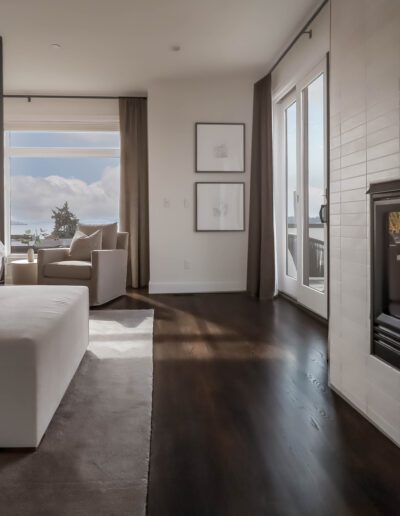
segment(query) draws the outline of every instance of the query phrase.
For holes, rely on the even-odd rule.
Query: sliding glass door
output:
[[[298,239],[299,235],[298,218],[298,143],[297,104],[295,92],[291,92],[282,101],[279,106],[279,141],[280,147],[279,153],[280,159],[279,190],[278,195],[280,200],[277,204],[279,209],[277,239],[278,243],[279,271],[279,289],[294,297],[297,297],[298,267]]]
[[[279,140],[277,169],[279,173],[276,211],[277,215],[278,251],[278,288],[323,317],[327,317],[327,207],[326,203],[327,185],[327,98],[326,67],[325,60],[298,83],[292,91],[277,103],[278,121],[276,135]]]

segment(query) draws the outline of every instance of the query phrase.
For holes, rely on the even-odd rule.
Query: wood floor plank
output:
[[[400,516],[400,450],[328,387],[327,327],[282,298],[272,302],[259,302],[245,294],[149,295],[143,291],[134,291],[106,305],[101,309],[155,309],[154,338],[154,376],[151,444],[147,516]],[[32,483],[30,468],[26,466],[26,454],[0,453],[0,496],[6,501],[9,515],[54,514],[53,508],[64,501],[80,509],[76,514],[132,515],[132,500],[135,495],[134,487],[121,477],[121,471],[129,471],[129,456],[125,453],[107,453],[107,464],[115,480],[112,485],[62,485],[56,495],[52,486],[57,479],[55,473],[49,481],[47,471],[50,465],[56,472],[60,469],[52,454],[35,453],[30,459],[46,481]],[[119,429],[115,427],[114,439],[120,450]],[[22,510],[14,511],[9,509],[11,501]],[[90,473],[95,465],[94,459],[87,464]],[[101,424],[113,425],[110,418]],[[11,474],[6,487],[3,481]]]
[[[148,515],[153,516],[207,515],[211,516],[306,515],[400,515],[400,450],[328,387],[327,346],[327,328],[285,300],[279,299],[272,303],[261,303],[242,294],[151,296],[141,293],[128,303],[141,301],[155,307],[153,421],[148,501]]]

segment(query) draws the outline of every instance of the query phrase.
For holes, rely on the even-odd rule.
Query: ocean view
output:
[[[27,223],[22,223],[11,224],[11,235],[22,235],[30,230],[32,234],[41,232],[49,235],[52,233],[54,226],[54,222],[44,221],[39,221],[35,222]],[[92,220],[85,219],[83,222],[90,224],[104,224],[111,223],[116,221],[116,219],[90,219]]]
[[[44,222],[39,222],[35,223],[30,223],[24,224],[26,223],[11,224],[11,235],[23,235],[25,232],[30,230],[32,234],[33,233],[42,231],[50,235],[54,227],[54,223]]]

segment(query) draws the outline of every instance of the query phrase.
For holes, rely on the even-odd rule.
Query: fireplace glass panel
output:
[[[386,287],[387,295],[387,313],[400,319],[400,211],[390,211],[387,216],[387,230],[388,234],[387,243],[387,283]]]
[[[372,351],[374,355],[400,370],[400,181],[370,184],[371,206],[371,306],[371,337]]]
[[[388,228],[390,239],[393,243],[398,244],[400,244],[400,211],[391,211],[388,215]]]

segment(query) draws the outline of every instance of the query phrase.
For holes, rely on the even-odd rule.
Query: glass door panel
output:
[[[285,111],[285,130],[286,164],[286,274],[292,278],[297,280],[297,237],[298,239],[296,206],[297,204],[297,128],[296,102],[293,102]]]
[[[278,289],[292,297],[297,297],[299,269],[299,252],[300,238],[298,209],[299,205],[298,189],[299,185],[298,144],[298,102],[294,88],[275,104],[275,130],[279,136],[274,139],[274,186],[276,225],[276,240],[278,264]]]
[[[324,109],[324,74],[321,74],[310,83],[303,91],[304,146],[304,180],[305,184],[304,199],[304,224],[303,261],[303,284],[320,292],[324,292],[325,288],[324,260],[325,236],[325,229],[320,217],[321,206],[325,204],[325,150]]]
[[[326,60],[324,60],[297,85],[297,101],[300,105],[298,126],[301,133],[299,140],[300,150],[298,161],[301,168],[299,189],[300,193],[301,218],[301,243],[300,258],[298,262],[299,271],[298,280],[298,301],[323,317],[327,318],[327,224],[326,215],[327,211],[326,198],[328,177],[327,172],[327,105]]]

